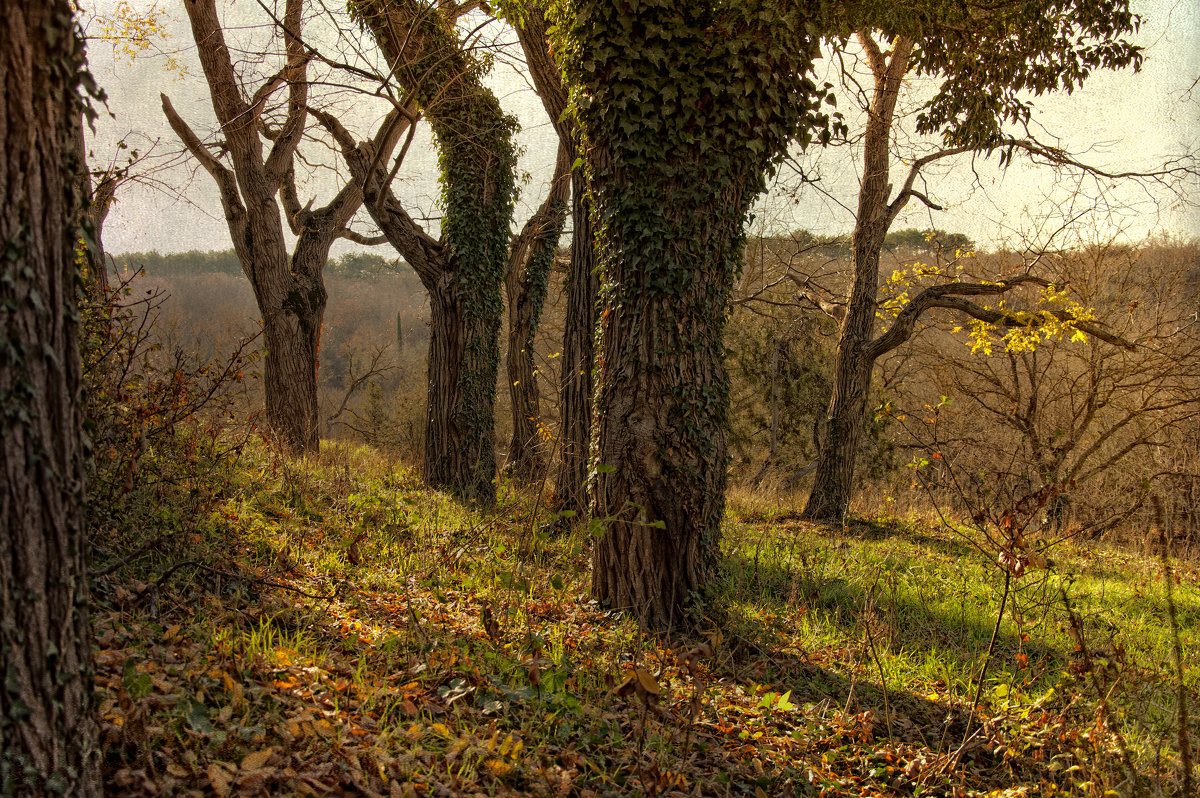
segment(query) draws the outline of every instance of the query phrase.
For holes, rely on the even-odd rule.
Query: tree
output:
[[[15,0],[0,17],[0,195],[4,200],[0,237],[6,252],[0,284],[0,321],[6,333],[0,365],[0,528],[5,536],[0,556],[0,666],[6,682],[0,693],[0,793],[8,795],[66,794],[86,796],[101,795],[95,723],[91,716],[91,664],[83,507],[85,448],[82,440],[76,291],[81,165],[74,135],[82,106],[77,91],[85,77],[82,45],[67,0]]]
[[[365,193],[367,207],[383,234],[418,274],[429,295],[431,307],[431,339],[428,363],[429,395],[423,471],[426,482],[474,502],[490,505],[495,497],[494,400],[499,358],[499,331],[503,307],[501,290],[509,257],[510,228],[515,194],[516,151],[511,140],[516,122],[504,113],[493,93],[483,84],[484,66],[458,40],[453,23],[460,8],[444,2],[445,12],[415,0],[355,0],[350,8],[380,46],[391,75],[430,122],[439,148],[444,212],[440,241],[434,239],[412,219],[392,192],[385,159],[376,157],[379,148],[359,146],[330,114],[318,116],[338,142],[356,180]],[[398,125],[402,114],[392,114]]]
[[[549,276],[567,213],[571,166],[570,148],[560,145],[550,188],[542,204],[513,240],[505,284],[508,307],[508,345],[506,359],[513,427],[509,445],[507,471],[517,477],[529,480],[537,479],[545,472],[546,464],[540,445],[540,395],[534,358],[534,339],[546,295]]]
[[[694,623],[688,611],[705,588],[716,560],[724,502],[728,382],[723,363],[722,337],[729,294],[738,266],[750,204],[763,188],[765,171],[794,135],[809,136],[824,122],[817,111],[821,96],[807,76],[818,45],[805,26],[816,20],[787,3],[682,3],[648,0],[635,4],[573,0],[557,5],[555,48],[572,89],[588,181],[601,281],[592,458],[592,514],[605,528],[593,552],[593,596],[612,607],[628,610],[649,626],[668,627]]]
[[[361,187],[351,180],[323,208],[301,207],[296,189],[294,160],[307,124],[308,108],[307,66],[310,57],[301,38],[303,0],[288,0],[281,26],[285,52],[284,68],[245,99],[213,0],[186,0],[185,5],[223,139],[218,145],[206,146],[176,111],[166,95],[162,95],[163,112],[188,151],[217,183],[236,254],[253,288],[262,317],[266,350],[264,381],[267,423],[285,447],[299,453],[313,451],[320,445],[316,374],[322,321],[327,298],[322,272],[332,243],[339,237],[352,235],[346,227],[362,203]],[[271,96],[285,85],[288,90],[285,119],[272,128],[266,114]],[[284,234],[281,201],[291,230],[299,238],[290,256]],[[226,166],[218,153],[227,151],[232,166]],[[264,156],[264,138],[272,144]]]
[[[1020,150],[1055,163],[1082,166],[1062,152],[1007,132],[1008,125],[1027,125],[1031,114],[1028,95],[1079,87],[1090,71],[1140,65],[1140,50],[1124,39],[1136,29],[1138,19],[1129,12],[1127,0],[1034,2],[1030,0],[989,9],[965,5],[932,25],[920,22],[895,36],[897,24],[908,25],[904,19],[889,20],[881,29],[860,26],[855,34],[873,77],[862,144],[863,169],[851,249],[853,277],[841,320],[832,391],[822,430],[814,484],[803,514],[806,519],[839,523],[849,506],[856,455],[863,429],[870,378],[877,358],[909,339],[921,314],[934,307],[951,308],[981,320],[984,309],[964,297],[1005,293],[1030,279],[1022,274],[985,284],[948,283],[922,291],[897,312],[892,328],[876,337],[879,261],[891,224],[913,198],[936,210],[941,209],[916,186],[924,168],[937,160],[969,152],[990,153],[999,151],[1002,165]],[[892,132],[902,84],[909,72],[942,78],[938,91],[917,116],[918,133],[942,133],[944,147],[913,160],[904,181],[894,193],[890,177]],[[809,287],[797,278],[801,291]]]
[[[594,350],[599,284],[589,197],[578,127],[568,108],[569,93],[553,55],[549,36],[551,3],[544,0],[514,2],[510,0],[500,5],[517,32],[533,82],[571,164],[571,212],[572,238],[566,285],[567,301],[560,363],[559,430],[559,462],[554,481],[554,503],[559,512],[581,518],[587,510],[588,458],[591,432]]]
[[[508,370],[513,422],[513,431],[509,451],[509,469],[514,473],[529,476],[539,474],[546,468],[537,445],[539,409],[532,345],[546,291],[546,282],[567,212],[566,196],[571,195],[573,238],[568,276],[568,303],[563,347],[560,413],[560,464],[555,493],[559,508],[583,515],[590,401],[591,343],[594,325],[595,286],[590,229],[587,219],[586,192],[574,126],[567,111],[568,94],[550,49],[545,3],[537,0],[530,2],[502,2],[499,8],[516,32],[533,82],[559,140],[555,171],[547,198],[514,241],[506,285],[509,304]]]

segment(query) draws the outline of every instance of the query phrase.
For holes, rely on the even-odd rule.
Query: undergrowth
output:
[[[147,513],[143,522],[98,531],[93,616],[106,780],[114,795],[824,795],[1181,795],[1170,634],[1161,563],[1117,551],[1063,547],[1052,562],[1021,577],[1004,615],[978,708],[971,706],[1000,601],[1001,573],[965,536],[915,521],[872,520],[833,530],[800,522],[785,510],[734,501],[726,518],[724,563],[710,629],[690,639],[653,637],[589,600],[587,527],[565,537],[547,532],[550,515],[532,496],[505,485],[495,511],[477,514],[422,486],[414,473],[368,448],[324,443],[321,454],[298,462],[251,442],[215,461],[188,513]],[[1193,563],[1172,564],[1180,645],[1186,656],[1200,650],[1200,575]],[[1200,675],[1190,665],[1183,678],[1194,707]]]

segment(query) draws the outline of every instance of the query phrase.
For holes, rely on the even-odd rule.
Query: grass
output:
[[[799,522],[787,507],[736,494],[729,506],[711,627],[692,639],[658,639],[589,601],[587,535],[549,536],[535,497],[506,486],[494,512],[479,514],[421,486],[414,473],[366,448],[325,443],[321,455],[296,463],[251,446],[219,475],[223,487],[164,542],[98,580],[93,594],[98,684],[108,788],[119,794],[635,795],[1150,795],[1177,782],[1171,644],[1160,561],[1114,550],[1063,547],[1052,568],[1023,575],[1010,597],[977,711],[967,722],[1002,595],[1003,574],[966,534],[917,520],[875,519],[832,530]],[[1192,563],[1172,563],[1184,659],[1200,650],[1200,574]],[[124,527],[120,538],[97,538],[100,552],[133,551],[163,530]],[[1195,707],[1200,675],[1192,666],[1185,677]]]

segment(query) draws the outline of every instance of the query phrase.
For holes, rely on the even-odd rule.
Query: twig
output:
[[[211,567],[194,560],[189,560],[174,564],[156,580],[136,594],[135,598],[139,601],[148,593],[152,592],[156,593],[175,572],[185,567],[193,567],[215,575],[269,587],[290,591],[314,600],[330,601],[336,598],[336,593],[328,595],[313,594],[293,586],[257,577],[225,571]]]

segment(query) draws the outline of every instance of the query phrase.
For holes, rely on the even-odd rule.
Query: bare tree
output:
[[[363,201],[360,186],[350,180],[326,206],[314,210],[312,201],[302,208],[296,191],[294,162],[308,119],[307,67],[311,56],[301,40],[303,0],[288,0],[280,26],[285,52],[284,68],[251,93],[245,89],[234,68],[214,0],[186,0],[186,8],[222,136],[219,142],[205,145],[162,94],[163,111],[180,140],[218,186],[235,251],[253,287],[263,323],[266,350],[264,382],[268,425],[286,447],[297,452],[315,451],[319,444],[316,370],[322,321],[327,297],[322,274],[332,243],[340,237],[352,235],[346,227]],[[285,116],[280,125],[270,125],[266,113],[272,95],[285,86],[288,93]],[[281,204],[291,231],[299,238],[293,251],[288,252]]]

